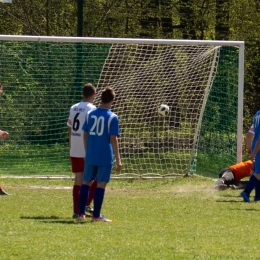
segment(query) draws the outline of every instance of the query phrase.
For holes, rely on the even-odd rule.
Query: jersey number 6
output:
[[[77,113],[74,118],[72,128],[73,126],[73,131],[77,131],[79,129],[80,125],[80,120],[79,122],[78,117],[80,113]]]

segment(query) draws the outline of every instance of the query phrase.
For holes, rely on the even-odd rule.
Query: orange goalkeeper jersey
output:
[[[227,167],[231,169],[235,176],[235,179],[238,181],[246,177],[249,177],[251,172],[253,169],[253,164],[251,160],[247,160],[249,161],[241,162],[240,163]]]

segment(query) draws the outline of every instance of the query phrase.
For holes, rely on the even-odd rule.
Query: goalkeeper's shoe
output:
[[[90,206],[86,206],[86,213],[88,213],[92,215],[93,215],[94,209],[89,205]]]
[[[77,220],[80,221],[84,221],[86,218],[87,217],[83,214],[82,214],[78,216]]]
[[[2,189],[0,189],[0,195],[10,195]]]
[[[243,192],[240,193],[242,194],[240,194],[242,198],[243,198],[245,202],[250,202],[250,199],[248,195],[244,190]]]
[[[92,218],[91,222],[101,222],[99,221],[104,222],[112,222],[112,220],[105,218],[101,213],[100,217],[97,218],[93,217]]]

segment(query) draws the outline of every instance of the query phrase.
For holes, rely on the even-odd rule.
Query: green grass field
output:
[[[112,180],[107,189],[102,213],[114,221],[110,223],[91,223],[89,218],[83,223],[79,223],[71,218],[72,214],[72,189],[73,181],[66,179],[53,180],[33,179],[0,179],[0,183],[11,196],[0,196],[0,217],[1,221],[0,236],[0,259],[38,259],[101,259],[203,259],[259,259],[259,224],[260,202],[243,203],[239,190],[230,190],[219,192],[212,189],[214,184],[213,180],[196,177],[181,178],[153,180]]]

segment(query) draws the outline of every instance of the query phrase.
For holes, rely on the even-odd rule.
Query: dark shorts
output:
[[[235,177],[233,172],[230,168],[226,168],[222,170],[219,174],[219,178],[224,178],[228,181],[234,181],[235,179]]]
[[[84,171],[84,158],[72,157],[70,157],[72,169],[73,174],[74,173],[83,173]]]

